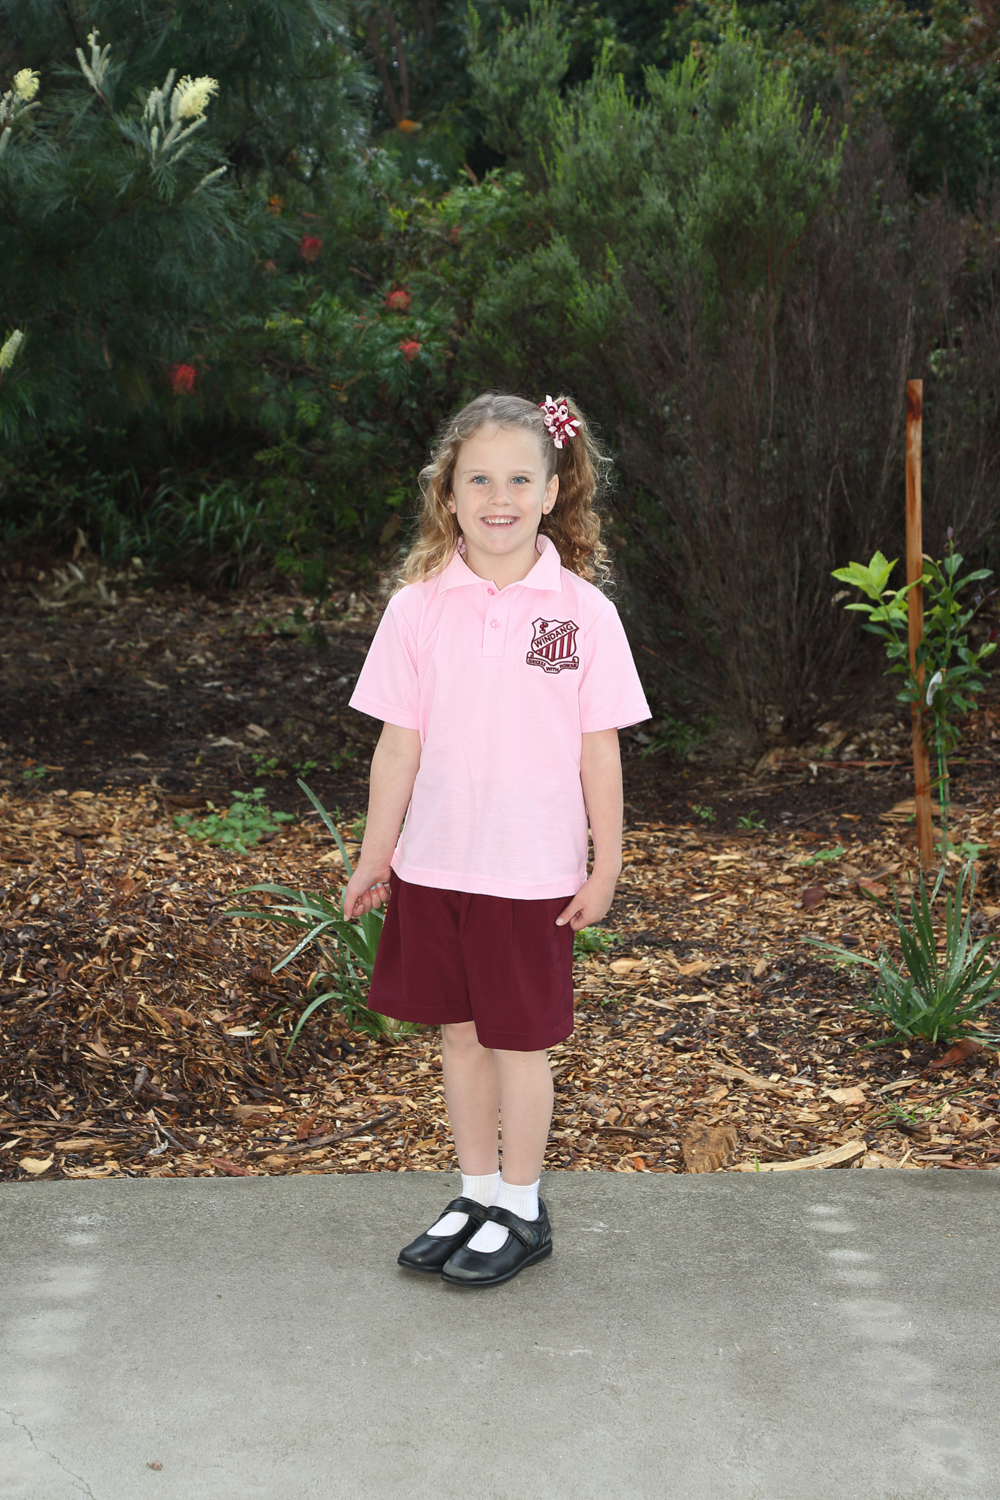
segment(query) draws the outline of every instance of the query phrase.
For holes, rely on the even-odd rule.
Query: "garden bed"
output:
[[[125,592],[120,604],[79,599],[61,612],[25,596],[8,608],[0,804],[0,1176],[9,1179],[436,1169],[453,1167],[435,1035],[425,1031],[374,1041],[350,1033],[336,1012],[318,1011],[287,1063],[282,1059],[310,971],[306,960],[272,975],[282,938],[276,927],[227,917],[237,888],[266,880],[334,892],[344,876],[338,853],[294,783],[295,763],[319,762],[308,774],[348,838],[362,805],[371,727],[343,707],[375,614],[347,593],[325,620],[326,648],[301,610],[266,597],[227,605]],[[805,939],[817,936],[865,951],[888,932],[883,914],[862,892],[905,880],[914,867],[904,740],[852,737],[826,755],[779,749],[753,767],[713,769],[641,756],[626,738],[627,864],[608,926],[614,945],[577,963],[578,1027],[553,1056],[558,1101],[547,1165],[588,1170],[796,1169],[812,1157],[838,1165],[974,1168],[1000,1161],[997,1053],[983,1047],[941,1067],[943,1047],[882,1045],[883,1027],[857,1007],[867,988],[860,972],[834,968]],[[975,930],[994,930],[1000,919],[999,711],[993,699],[977,713],[957,764],[955,836],[982,844]],[[299,818],[244,854],[193,842],[175,819],[255,784]],[[982,1013],[989,1031],[1000,1031],[1000,1005]]]

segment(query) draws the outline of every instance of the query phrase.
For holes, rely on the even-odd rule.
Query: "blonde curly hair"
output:
[[[397,575],[396,586],[425,580],[444,569],[462,538],[455,515],[448,508],[458,455],[463,444],[485,426],[526,429],[536,434],[546,461],[546,480],[558,473],[560,486],[554,508],[541,518],[540,532],[552,539],[565,568],[602,587],[611,576],[607,549],[600,536],[601,520],[595,505],[606,485],[610,461],[601,451],[582,414],[570,397],[559,397],[580,425],[578,434],[557,449],[544,424],[541,407],[519,396],[485,392],[462,408],[443,428],[429,462],[419,475],[423,501],[416,538]]]

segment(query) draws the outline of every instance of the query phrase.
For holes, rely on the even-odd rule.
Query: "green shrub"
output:
[[[988,1039],[974,1026],[981,1009],[1000,997],[1000,960],[990,962],[989,951],[995,939],[994,933],[972,942],[971,927],[975,877],[971,861],[962,868],[954,893],[944,894],[944,949],[939,954],[932,908],[939,895],[946,871],[941,869],[929,898],[922,873],[911,895],[909,921],[903,914],[893,885],[893,907],[866,892],[891,918],[902,954],[901,966],[881,942],[876,959],[813,938],[806,941],[832,954],[844,965],[863,965],[875,971],[872,993],[863,1006],[890,1026],[890,1040],[908,1041],[916,1037],[932,1043],[951,1042],[969,1034],[980,1041]],[[967,880],[969,905],[963,921],[963,907]]]
[[[294,890],[283,885],[264,883],[242,889],[238,894],[260,893],[278,898],[276,904],[263,910],[232,910],[226,915],[278,922],[301,933],[271,970],[275,973],[314,946],[320,956],[306,993],[307,1004],[297,1019],[286,1052],[287,1058],[306,1023],[323,1004],[333,1003],[342,1011],[352,1028],[374,1037],[388,1033],[404,1033],[417,1029],[407,1023],[399,1023],[368,1008],[367,996],[384,919],[383,909],[373,909],[355,921],[345,919],[340,901],[320,894]],[[354,873],[344,842],[324,807],[301,778],[299,783],[335,840],[348,875]]]

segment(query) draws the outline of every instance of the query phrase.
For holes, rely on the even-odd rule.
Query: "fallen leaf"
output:
[[[828,892],[824,886],[817,885],[808,888],[802,893],[800,900],[802,907],[807,910],[814,910],[826,899]]]
[[[857,1086],[843,1088],[823,1089],[821,1093],[837,1103],[848,1105],[865,1103],[866,1095],[864,1088]]]
[[[296,1140],[301,1141],[306,1140],[313,1131],[316,1120],[318,1116],[315,1113],[307,1118],[299,1121],[296,1131]]]
[[[113,1055],[100,1040],[95,1042],[87,1042],[85,1047],[97,1057],[104,1061],[113,1061]]]
[[[623,958],[611,962],[609,966],[611,972],[621,975],[625,975],[646,962],[642,959],[633,959]]]
[[[228,1175],[239,1176],[249,1176],[254,1175],[249,1171],[243,1167],[222,1159],[213,1157],[209,1159],[208,1164],[220,1171]]]
[[[704,960],[700,960],[687,964],[677,964],[676,969],[678,973],[685,977],[696,976],[709,971],[718,965],[710,961]]]
[[[867,878],[863,877],[858,879],[856,883],[859,889],[877,898],[881,898],[886,895],[887,889],[885,886],[873,878]]]
[[[254,1119],[265,1121],[270,1121],[270,1114],[263,1105],[239,1104],[233,1106],[231,1112],[237,1119],[244,1123]]]
[[[755,965],[752,972],[753,979],[760,979],[766,973],[769,964],[769,960],[761,957]]]
[[[53,1165],[54,1155],[50,1155],[46,1158],[42,1159],[26,1157],[19,1160],[18,1165],[27,1173],[38,1176],[44,1173]]]
[[[249,723],[244,731],[258,740],[265,738],[270,737],[270,732],[261,726],[254,723]]]
[[[957,1042],[939,1059],[926,1065],[928,1071],[937,1070],[961,1064],[982,1050],[981,1045],[977,1042],[970,1038],[962,1038]]]

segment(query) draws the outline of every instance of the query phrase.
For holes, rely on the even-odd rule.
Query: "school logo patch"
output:
[[[537,666],[547,673],[558,673],[564,669],[579,669],[579,657],[576,652],[576,640],[579,627],[575,622],[536,619],[531,623],[534,634],[526,660],[528,665]]]

